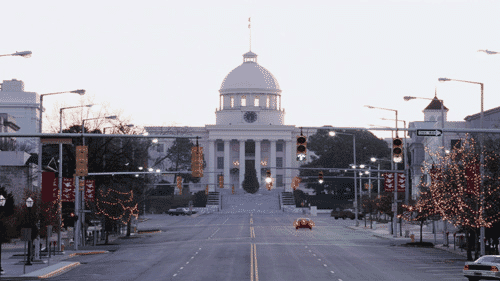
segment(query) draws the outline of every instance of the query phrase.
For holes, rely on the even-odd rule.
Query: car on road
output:
[[[307,218],[299,218],[295,220],[293,224],[297,231],[300,228],[309,228],[311,231],[312,229],[312,227],[316,225],[314,223],[311,219]]]
[[[346,209],[341,211],[333,210],[332,209],[331,216],[332,217],[333,217],[336,219],[342,218],[343,219],[350,218],[348,219],[354,220],[355,218],[355,214],[354,210],[350,209]],[[364,216],[360,213],[358,213],[358,218],[360,221],[363,217]]]
[[[187,208],[183,208],[182,207],[174,209],[169,209],[167,213],[168,214],[172,216],[177,215],[175,216],[184,215],[189,215],[194,214],[197,212],[195,211],[191,211]]]
[[[464,276],[468,278],[469,281],[486,280],[500,280],[500,255],[485,255],[475,261],[466,262],[463,271]]]

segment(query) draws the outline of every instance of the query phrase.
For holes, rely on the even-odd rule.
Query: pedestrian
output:
[[[498,247],[499,245],[499,237],[497,236],[495,237],[493,237],[492,243],[495,256],[496,255],[500,254],[499,253]]]

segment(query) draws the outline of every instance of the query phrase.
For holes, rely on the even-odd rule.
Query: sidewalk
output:
[[[47,278],[55,276],[70,270],[80,264],[79,262],[65,261],[77,255],[99,254],[103,254],[108,252],[113,245],[81,246],[75,251],[73,246],[68,247],[61,253],[52,254],[50,258],[47,256],[41,256],[41,261],[32,262],[32,265],[25,265],[25,259],[24,255],[25,251],[25,242],[16,241],[12,243],[6,243],[2,244],[2,249],[1,266],[4,271],[4,274],[0,276],[0,280],[34,280]],[[117,235],[109,235],[109,243],[120,237]]]
[[[420,226],[411,224],[403,224],[402,231],[402,237],[400,232],[399,223],[398,226],[397,237],[394,237],[390,232],[391,223],[379,223],[373,222],[373,229],[371,229],[369,221],[367,221],[366,228],[364,222],[360,219],[358,227],[354,226],[350,226],[347,228],[360,231],[371,232],[374,236],[385,239],[389,239],[402,244],[412,242],[410,238],[405,237],[405,230],[408,230],[410,234],[414,234],[414,242],[420,242]],[[444,240],[443,234],[438,232],[434,235],[431,227],[423,226],[422,233],[422,242],[430,242],[434,244],[434,248],[440,249],[449,252],[465,257],[467,256],[466,250],[458,248],[458,241],[456,241],[457,245],[454,245],[453,233],[452,235],[451,231],[448,237],[449,241],[448,247],[443,246]]]

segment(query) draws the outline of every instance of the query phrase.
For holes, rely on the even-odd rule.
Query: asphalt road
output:
[[[431,248],[409,248],[394,244],[392,240],[375,237],[366,232],[354,230],[348,227],[355,224],[350,220],[336,220],[326,215],[311,218],[317,223],[312,231],[305,229],[295,230],[292,225],[294,219],[302,215],[278,214],[257,215],[243,214],[211,214],[197,217],[174,217],[162,215],[149,216],[150,220],[139,224],[139,229],[158,229],[162,232],[141,234],[129,239],[119,239],[115,242],[120,245],[117,251],[107,254],[75,257],[67,261],[80,261],[83,265],[50,280],[226,280],[274,281],[283,280],[333,280],[337,281],[398,280],[412,281],[431,280],[468,280],[461,275],[465,259],[454,254]]]

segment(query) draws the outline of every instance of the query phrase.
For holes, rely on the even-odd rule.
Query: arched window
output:
[[[270,97],[268,94],[266,101],[266,108],[269,108],[270,106]]]
[[[230,98],[230,107],[233,108],[234,108],[234,98],[232,95]]]
[[[257,107],[259,106],[259,100],[260,102],[259,97],[260,96],[256,96],[254,100],[254,106]]]
[[[241,106],[246,106],[246,96],[242,96],[241,99]]]

